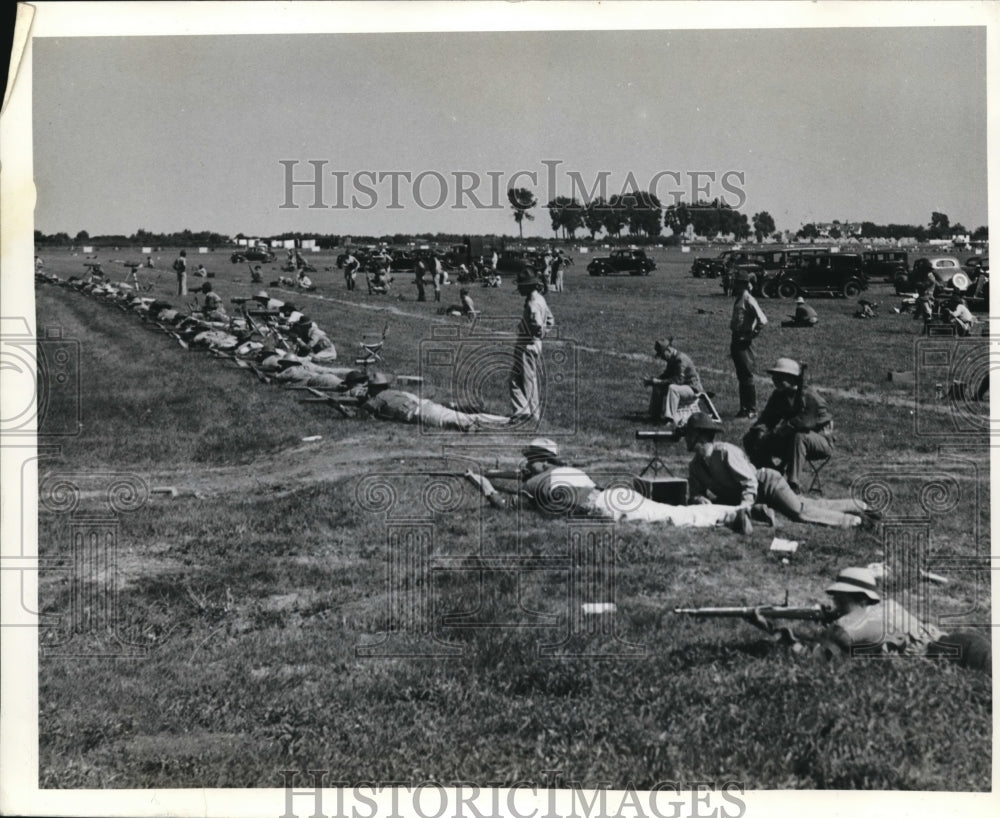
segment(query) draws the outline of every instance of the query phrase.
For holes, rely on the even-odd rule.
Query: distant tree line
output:
[[[665,228],[670,228],[674,244],[689,230],[699,236],[732,235],[741,241],[751,234],[751,225],[747,216],[718,199],[709,202],[700,200],[693,204],[682,203],[665,207],[655,194],[642,191],[604,197],[597,197],[585,205],[574,198],[559,196],[544,205],[549,213],[552,229],[556,236],[573,240],[578,230],[586,230],[594,241],[602,231],[610,238],[620,239],[626,229],[631,239],[650,240],[660,236]],[[774,232],[774,222],[768,213],[754,214],[753,230],[768,236]],[[515,206],[515,220],[519,210]]]
[[[931,240],[951,239],[957,236],[968,236],[973,241],[988,241],[988,226],[981,226],[971,231],[959,222],[951,224],[948,215],[934,210],[931,215],[931,221],[926,225],[890,224],[880,225],[867,221],[861,222],[859,232],[850,234],[861,239],[890,239],[894,240],[911,238],[919,242]],[[814,224],[806,224],[796,232],[796,238],[810,240],[821,237],[821,230]],[[827,233],[830,238],[837,239],[848,237],[841,228],[840,223],[835,221]]]
[[[209,231],[194,232],[188,229],[173,233],[154,233],[144,229],[140,229],[128,236],[123,234],[91,235],[85,230],[81,230],[72,237],[67,233],[61,232],[47,235],[38,230],[34,230],[34,240],[36,245],[45,246],[60,246],[85,245],[101,247],[131,245],[150,246],[206,246],[212,248],[231,245],[233,240],[228,236]]]

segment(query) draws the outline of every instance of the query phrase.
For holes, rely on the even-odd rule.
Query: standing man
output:
[[[415,264],[415,282],[418,292],[417,301],[422,302],[426,301],[425,288],[425,276],[427,272],[427,266],[425,262],[422,258],[417,258]]]
[[[743,271],[738,271],[733,282],[733,291],[736,296],[730,325],[731,331],[731,356],[735,365],[739,388],[740,409],[735,417],[742,418],[751,418],[757,415],[757,404],[754,374],[755,359],[752,348],[753,340],[767,323],[767,318],[750,291],[751,285],[751,276]]]
[[[433,272],[433,276],[432,280],[434,292],[434,298],[435,302],[441,302],[441,288],[444,281],[444,273],[440,257],[436,253],[431,255],[431,263]]]
[[[541,365],[542,340],[554,325],[554,318],[541,292],[545,285],[531,269],[523,269],[517,276],[517,291],[525,298],[522,318],[518,328],[518,336],[514,351],[514,362],[511,373],[509,388],[512,406],[511,424],[530,420],[538,421],[541,416],[539,373]]]
[[[181,250],[178,257],[173,264],[173,268],[177,276],[177,286],[178,288],[177,295],[182,296],[187,295],[187,273],[186,250]]]
[[[348,251],[347,256],[344,261],[344,271],[345,281],[348,290],[354,290],[356,286],[356,278],[360,263],[353,253]]]
[[[768,372],[772,378],[774,390],[762,412],[743,438],[743,446],[754,466],[772,468],[776,457],[792,490],[800,493],[807,460],[831,456],[834,450],[833,419],[825,401],[814,388],[804,386],[805,366],[789,358],[780,358]]]
[[[551,268],[551,284],[553,290],[560,293],[564,291],[564,276],[566,263],[566,259],[562,254],[561,249],[556,249]]]
[[[650,419],[655,423],[667,422],[675,425],[681,404],[691,404],[703,390],[699,375],[690,357],[673,346],[673,337],[666,340],[657,340],[654,344],[655,357],[664,360],[668,366],[659,377],[644,379],[644,385],[652,387],[649,409]]]

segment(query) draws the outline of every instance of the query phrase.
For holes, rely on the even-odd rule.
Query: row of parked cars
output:
[[[828,248],[809,247],[788,249],[725,251],[716,258],[699,257],[694,260],[691,270],[692,276],[700,278],[722,277],[725,286],[733,275],[742,271],[754,275],[759,293],[768,297],[792,298],[801,295],[829,294],[853,298],[868,288],[870,279],[879,278],[893,283],[897,293],[914,292],[932,274],[938,287],[982,297],[983,285],[988,283],[989,257],[974,257],[963,267],[957,258],[946,256],[917,258],[911,267],[907,250],[891,249],[868,250],[858,253],[831,252]]]

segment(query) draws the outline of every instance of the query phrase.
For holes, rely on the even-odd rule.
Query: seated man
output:
[[[475,308],[468,289],[464,287],[460,289],[460,304],[447,307],[440,310],[441,314],[470,317],[476,314]]]
[[[693,403],[703,390],[699,375],[690,357],[675,348],[672,337],[666,340],[657,340],[654,345],[654,355],[668,363],[662,374],[656,378],[645,378],[643,384],[652,387],[649,409],[650,418],[654,422],[668,423],[677,426],[679,410],[682,405]]]
[[[854,313],[854,317],[862,319],[872,319],[878,317],[878,303],[872,302],[865,299],[862,299],[858,301],[859,309]]]
[[[202,311],[207,321],[222,322],[228,321],[228,316],[225,311],[223,304],[222,298],[214,291],[211,283],[206,282],[202,285],[201,290],[204,295],[204,305]]]
[[[729,503],[750,510],[752,518],[774,524],[773,508],[796,522],[813,523],[835,527],[851,528],[860,525],[868,511],[867,507],[852,500],[814,500],[801,497],[793,491],[779,472],[769,468],[756,469],[736,445],[715,440],[716,434],[722,430],[721,424],[706,414],[698,412],[690,418],[685,428],[686,448],[695,455],[689,465],[689,503]]]
[[[971,334],[973,326],[978,323],[975,317],[968,308],[966,304],[966,299],[959,294],[955,294],[951,299],[950,306],[946,311],[950,319],[951,324],[955,327],[956,333],[960,337],[966,337]]]
[[[327,334],[318,327],[308,316],[300,315],[297,320],[290,328],[290,333],[296,344],[298,353],[310,355],[315,359],[330,360],[335,360],[337,356],[335,346]]]
[[[791,490],[799,492],[807,460],[832,455],[834,449],[833,420],[825,402],[813,388],[804,386],[804,366],[789,358],[780,358],[769,371],[775,388],[764,409],[743,439],[743,447],[756,467],[772,467],[777,457],[779,466],[786,474]]]
[[[818,316],[815,310],[812,306],[805,303],[805,299],[800,295],[796,300],[796,308],[793,316],[789,316],[789,320],[782,323],[782,327],[814,327],[818,322]]]
[[[868,568],[851,567],[840,570],[835,582],[826,589],[834,604],[829,613],[829,623],[816,642],[807,647],[798,640],[789,628],[783,628],[783,639],[798,653],[810,651],[820,657],[830,659],[848,658],[856,652],[862,655],[884,654],[949,657],[961,666],[989,671],[991,667],[991,643],[986,637],[971,631],[958,631],[948,636],[932,624],[923,622],[895,601],[882,598],[878,592],[874,573]],[[747,618],[751,623],[769,632],[777,630],[772,623],[756,612]]]
[[[369,294],[388,294],[392,278],[389,274],[387,268],[380,267],[367,276],[368,290]]]
[[[535,438],[522,452],[526,460],[519,472],[520,493],[502,497],[487,478],[468,471],[466,477],[480,488],[491,505],[498,508],[511,508],[527,502],[540,511],[559,514],[575,513],[618,521],[641,522],[659,522],[680,527],[708,527],[726,525],[743,534],[753,533],[747,511],[719,505],[675,506],[654,502],[631,488],[621,486],[603,491],[580,469],[569,466],[558,457],[558,445],[547,438]]]
[[[409,423],[418,423],[437,428],[450,428],[462,431],[469,431],[488,426],[508,426],[510,417],[482,412],[467,412],[447,407],[409,392],[389,388],[390,380],[382,374],[377,374],[368,379],[367,386],[358,390],[361,397],[361,408],[375,417]]]

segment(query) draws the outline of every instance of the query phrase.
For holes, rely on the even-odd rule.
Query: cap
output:
[[[723,430],[720,422],[716,420],[705,412],[696,412],[690,416],[684,427],[685,431],[701,430],[718,432]]]
[[[256,299],[269,299],[269,295],[265,290],[261,290],[253,297]]]
[[[550,439],[546,438],[534,438],[521,453],[526,455],[530,452],[534,452],[541,451],[556,456],[558,455],[558,445]]]
[[[766,371],[772,375],[787,375],[796,378],[800,377],[802,372],[800,364],[791,358],[779,358],[774,366]]]
[[[803,304],[806,302],[805,301],[804,297],[800,296],[796,298],[796,304]]]
[[[873,572],[867,568],[855,567],[848,567],[840,571],[835,582],[826,589],[827,594],[841,593],[856,594],[862,594],[871,600],[877,602],[882,601],[877,591],[875,579]]]

